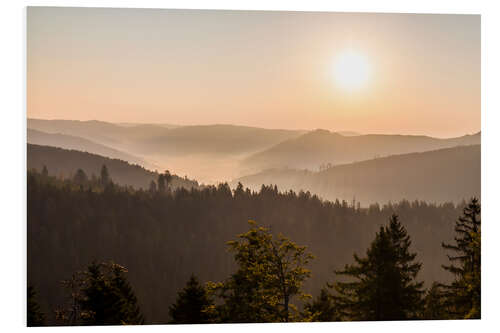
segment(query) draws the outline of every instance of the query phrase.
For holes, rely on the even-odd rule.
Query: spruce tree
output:
[[[327,322],[339,320],[336,307],[332,298],[329,292],[326,288],[322,288],[319,295],[311,302],[305,304],[303,314],[305,321]]]
[[[349,277],[350,282],[337,282],[334,287],[338,294],[334,298],[339,307],[341,316],[348,320],[399,320],[416,319],[421,308],[421,299],[423,282],[414,281],[421,268],[421,263],[415,262],[416,253],[410,253],[409,249],[411,244],[410,238],[405,229],[398,220],[397,215],[393,215],[390,220],[389,225],[381,227],[363,259],[354,254],[355,264],[345,266],[344,270],[335,273]]]
[[[434,282],[429,290],[428,290],[424,299],[424,305],[423,310],[422,319],[431,320],[439,320],[448,319],[445,302],[444,303],[443,291],[440,283]]]
[[[463,213],[456,222],[455,229],[456,235],[454,239],[456,244],[449,244],[441,243],[444,249],[454,252],[454,255],[447,255],[450,261],[450,265],[443,265],[443,268],[453,274],[455,278],[453,282],[449,285],[444,285],[447,306],[450,310],[450,316],[457,319],[462,318],[468,318],[479,319],[481,316],[481,223],[480,219],[481,209],[478,198],[472,198],[468,205],[464,208]]]
[[[45,323],[45,315],[41,310],[39,305],[37,301],[37,297],[36,292],[33,286],[28,286],[27,291],[27,327],[39,326],[43,326]]]
[[[196,324],[209,323],[211,322],[211,318],[207,311],[208,308],[212,303],[204,287],[199,282],[196,276],[192,275],[183,290],[178,293],[176,303],[170,306],[169,311],[171,319],[170,323],[177,324]]]
[[[76,322],[80,322],[86,325],[104,325],[143,324],[144,320],[140,311],[137,300],[129,284],[124,275],[126,268],[112,262],[108,263],[98,263],[94,262],[90,264],[85,272],[81,272],[77,280],[79,284],[79,290],[75,293],[79,312]]]

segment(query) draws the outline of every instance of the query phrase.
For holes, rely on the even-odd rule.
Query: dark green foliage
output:
[[[81,272],[70,281],[66,281],[65,285],[70,287],[72,303],[66,310],[66,315],[62,318],[67,320],[66,324],[103,325],[143,324],[144,320],[142,316],[138,305],[137,300],[131,287],[124,275],[126,269],[118,264],[112,263],[96,263],[94,262],[90,264],[85,272]]]
[[[415,262],[416,253],[410,253],[409,248],[411,244],[410,238],[405,229],[400,223],[397,216],[393,215],[388,226],[381,227],[363,259],[354,254],[355,264],[345,266],[344,270],[336,272],[340,275],[344,275],[352,279],[348,282],[337,282],[334,287],[338,293],[335,298],[341,310],[342,317],[348,320],[399,320],[416,319],[421,308],[421,299],[423,282],[415,282],[416,277],[421,268],[421,263]]]
[[[192,275],[183,290],[178,293],[176,303],[171,305],[169,309],[169,312],[171,319],[170,323],[177,324],[196,324],[209,323],[211,322],[211,318],[208,312],[206,311],[212,303],[204,287],[201,286],[196,276]]]
[[[38,326],[43,326],[45,323],[45,315],[41,310],[37,300],[37,295],[35,290],[33,286],[28,286],[27,291],[27,327]]]
[[[305,304],[303,318],[304,316],[305,321],[311,321],[324,322],[339,321],[339,316],[334,301],[330,293],[326,288],[322,288],[319,295],[311,302]]]
[[[431,287],[428,291],[424,299],[424,306],[423,310],[422,319],[429,320],[439,320],[448,319],[446,306],[443,292],[442,288],[438,282],[434,282]]]
[[[265,186],[257,193],[241,187],[233,194],[227,185],[213,186],[190,190],[174,187],[163,194],[135,190],[117,185],[104,190],[97,184],[81,189],[69,180],[62,181],[52,176],[45,180],[37,172],[27,172],[27,241],[28,279],[38,286],[40,307],[47,315],[47,324],[57,323],[53,317],[54,310],[65,301],[65,294],[59,283],[96,258],[112,258],[129,269],[128,277],[141,304],[141,310],[149,323],[168,323],[166,307],[176,301],[177,292],[183,289],[190,273],[196,271],[201,281],[222,281],[237,270],[233,256],[226,251],[226,241],[248,230],[246,221],[253,219],[277,232],[281,232],[298,244],[307,245],[309,250],[317,256],[309,265],[313,275],[304,285],[304,292],[319,295],[321,286],[330,278],[331,269],[352,261],[352,253],[367,249],[377,229],[396,211],[401,216],[424,264],[422,275],[426,281],[446,281],[446,272],[440,268],[446,259],[440,245],[441,241],[450,241],[452,237],[450,225],[459,215],[463,207],[450,204],[436,205],[418,201],[371,206],[367,208],[355,209],[346,202],[328,202],[306,192],[290,192],[280,193],[273,187]],[[106,164],[114,181],[115,176],[110,165]]]
[[[463,215],[458,218],[455,227],[455,244],[442,244],[443,248],[454,252],[454,255],[447,257],[451,261],[450,265],[443,265],[444,269],[450,272],[454,275],[454,281],[448,285],[443,285],[447,301],[446,303],[452,318],[461,319],[466,318],[481,319],[481,223],[480,219],[481,209],[478,198],[472,198],[463,211]]]

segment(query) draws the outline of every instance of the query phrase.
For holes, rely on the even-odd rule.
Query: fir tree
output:
[[[127,270],[123,267],[112,262],[108,263],[99,263],[93,262],[88,267],[86,271],[77,273],[72,279],[73,283],[67,284],[71,287],[73,302],[69,309],[63,311],[59,311],[61,318],[65,319],[67,324],[81,323],[85,325],[104,325],[143,324],[144,320],[139,308],[137,300],[132,289],[124,275]]]
[[[410,238],[405,229],[400,223],[397,216],[393,215],[388,226],[381,227],[370,247],[367,251],[366,257],[360,258],[355,253],[354,257],[356,264],[345,266],[344,270],[336,272],[349,277],[353,280],[349,282],[337,282],[334,287],[338,293],[334,297],[340,308],[342,317],[348,320],[399,320],[416,319],[421,306],[422,287],[423,283],[414,281],[421,268],[421,264],[414,261],[417,253],[410,253],[409,248],[411,244]]]
[[[199,324],[211,322],[211,318],[207,311],[206,311],[212,303],[204,287],[201,286],[196,276],[192,275],[191,276],[184,289],[178,293],[176,303],[170,306],[169,311],[171,319],[170,323],[177,324]]]
[[[472,198],[468,205],[464,208],[463,213],[456,222],[455,229],[456,235],[454,239],[456,244],[442,244],[443,248],[452,251],[456,254],[448,257],[452,264],[443,266],[444,269],[452,273],[456,279],[449,285],[443,285],[445,292],[448,307],[452,318],[468,318],[479,319],[481,316],[481,226],[480,216],[481,210],[480,204],[477,198]]]
[[[45,323],[45,315],[41,310],[39,305],[37,301],[37,297],[36,292],[33,286],[28,286],[27,291],[27,327],[38,326],[43,326]]]

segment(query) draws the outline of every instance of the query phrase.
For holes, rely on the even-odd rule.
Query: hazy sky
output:
[[[335,13],[128,9],[29,7],[28,11],[27,46],[28,73],[27,114],[30,118],[96,120],[119,122],[190,124],[207,124],[222,123],[274,128],[349,130],[371,133],[422,134],[445,137],[480,131],[480,15],[355,14]],[[352,91],[344,89],[335,78],[336,59],[347,50],[353,51],[365,60],[370,69],[369,79],[359,89]]]

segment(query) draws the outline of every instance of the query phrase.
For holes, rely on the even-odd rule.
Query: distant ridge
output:
[[[99,144],[87,139],[64,134],[56,134],[48,133],[28,128],[27,131],[27,142],[33,144],[57,147],[66,149],[75,150],[96,154],[115,159],[120,159],[133,164],[137,164],[151,170],[158,168],[153,165],[136,156]]]
[[[27,170],[34,169],[41,171],[44,165],[48,168],[49,175],[54,176],[67,178],[73,176],[80,167],[84,171],[90,179],[92,174],[99,176],[102,165],[106,165],[113,181],[121,185],[131,186],[137,189],[148,189],[151,181],[157,181],[158,173],[150,171],[138,165],[133,165],[125,161],[117,159],[112,159],[102,156],[85,152],[32,144],[27,144]],[[198,187],[198,182],[173,175],[172,184],[172,188],[181,187],[189,188],[194,187]]]
[[[258,189],[263,184],[267,185],[274,184],[278,186],[280,190],[309,191],[331,201],[339,197],[350,202],[354,198],[364,204],[376,202],[398,201],[402,199],[415,200],[425,200],[429,202],[445,202],[450,201],[457,202],[475,196],[481,197],[481,145],[467,145],[424,152],[396,155],[330,167],[323,171],[319,172],[291,169],[271,169],[233,181],[232,186],[236,185],[238,181],[251,188]]]
[[[385,135],[373,134],[354,136],[345,136],[335,132],[319,129],[288,140],[246,158],[242,163],[251,171],[273,168],[292,168],[316,170],[323,164],[337,165],[397,154],[427,151],[463,145],[480,144],[481,140],[480,132],[476,134],[447,139],[440,139],[426,136],[406,135]]]

